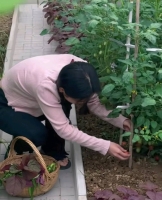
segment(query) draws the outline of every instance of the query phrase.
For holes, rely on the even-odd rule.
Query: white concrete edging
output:
[[[2,73],[5,73],[10,68],[12,61],[13,54],[15,46],[15,36],[17,29],[18,13],[19,15],[18,8],[15,8],[15,9],[12,20],[12,25],[11,27],[10,34],[7,46],[7,50],[4,64],[4,72]]]
[[[76,200],[87,200],[87,196],[86,185],[85,181],[84,170],[82,156],[81,149],[80,145],[79,145],[75,143],[71,143],[71,149],[73,161],[74,173],[76,189],[76,196],[79,198]],[[73,125],[76,126],[77,126],[77,120],[76,113],[74,105],[73,106],[73,107],[70,118]]]
[[[71,143],[70,149],[71,148],[74,171],[74,180],[76,188],[76,195],[77,199],[75,200],[87,200],[86,187],[85,181],[83,164],[80,145]],[[19,10],[20,9],[16,8],[15,9],[12,21],[12,25],[10,33],[10,35],[7,47],[6,57],[4,65],[4,73],[8,71],[11,67],[11,66],[13,59],[13,55],[15,47],[15,41],[18,25]],[[74,126],[77,126],[77,121],[75,107],[76,106],[72,105],[72,110],[70,116],[71,121]],[[12,137],[13,136],[11,136],[5,133],[5,139],[7,135],[7,142],[10,142]],[[27,0],[26,3],[27,4],[35,3],[38,0]],[[1,140],[2,131],[0,133],[0,138]]]

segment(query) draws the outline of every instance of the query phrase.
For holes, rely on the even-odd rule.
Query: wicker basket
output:
[[[9,155],[7,159],[0,163],[0,171],[5,166],[9,164],[18,164],[21,162],[22,158],[23,155],[16,155],[16,153],[14,150],[14,146],[17,140],[21,139],[28,143],[32,148],[36,156],[37,161],[40,163],[45,170],[45,175],[44,173],[45,178],[45,182],[44,185],[39,185],[34,191],[33,197],[34,196],[36,196],[41,195],[49,191],[55,184],[58,178],[60,167],[56,160],[53,158],[49,156],[43,155],[41,155],[39,151],[31,141],[24,137],[19,136],[21,137],[16,137],[11,143]],[[22,192],[16,197],[30,197],[28,190],[28,188],[27,187],[22,190]],[[49,165],[54,162],[56,163],[56,169],[54,172],[50,173],[49,173],[47,169],[47,165]],[[2,173],[4,172],[0,172],[0,176],[2,176]],[[4,186],[5,188],[5,185]]]

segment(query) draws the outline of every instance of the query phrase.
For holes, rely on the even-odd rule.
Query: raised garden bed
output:
[[[128,168],[128,161],[122,162],[108,156],[103,156],[98,153],[93,151],[86,148],[82,148],[82,152],[83,160],[85,175],[87,189],[87,193],[89,197],[94,195],[95,192],[99,190],[110,189],[116,192],[116,186],[121,185],[135,189],[143,193],[139,187],[139,183],[142,182],[150,181],[156,184],[162,188],[162,164],[160,163],[153,162],[153,160],[148,159],[144,157],[139,154],[134,155],[133,164],[133,169]],[[110,125],[109,125],[96,117],[92,115],[87,116],[83,116],[77,115],[78,123],[78,127],[83,131],[91,135],[98,137],[103,137],[102,133],[107,132],[109,136],[112,140],[115,140],[119,133],[119,131]]]

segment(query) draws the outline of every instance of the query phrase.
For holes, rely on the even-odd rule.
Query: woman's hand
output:
[[[123,124],[123,129],[126,131],[131,131],[131,120],[127,119],[126,119]]]
[[[130,156],[129,152],[128,152],[120,146],[120,145],[113,142],[110,142],[110,146],[108,151],[108,155],[109,154],[112,156],[117,158],[121,160],[127,160]]]

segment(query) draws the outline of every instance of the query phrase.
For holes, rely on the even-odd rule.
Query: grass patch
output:
[[[4,62],[5,58],[6,50],[7,45],[10,32],[11,25],[12,21],[12,15],[6,15],[4,16],[0,16],[0,77],[1,77],[3,72]]]

